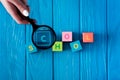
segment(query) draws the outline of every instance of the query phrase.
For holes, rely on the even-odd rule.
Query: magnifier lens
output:
[[[40,49],[47,49],[51,47],[52,47],[53,43],[54,44],[56,37],[55,33],[52,28],[45,26],[40,26],[40,27],[36,29],[33,33],[32,39],[35,46],[39,48]]]

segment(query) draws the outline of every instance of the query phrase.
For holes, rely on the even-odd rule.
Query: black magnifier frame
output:
[[[31,24],[33,29],[32,36],[32,41],[35,46],[39,49],[47,49],[51,48],[54,44],[56,40],[56,33],[55,32],[50,26],[46,25],[38,25],[34,23],[36,22],[32,21],[34,20],[28,17],[25,18],[31,23],[29,24]],[[55,37],[52,39],[54,39],[50,45],[48,46],[44,46],[46,47],[41,46],[41,47],[36,44],[34,40],[34,34],[39,28],[43,28],[41,27],[47,28],[51,31],[49,32],[52,32],[53,35],[51,36]]]

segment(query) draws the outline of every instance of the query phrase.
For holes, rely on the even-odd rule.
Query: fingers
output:
[[[23,4],[27,5],[27,0],[21,0]]]
[[[29,16],[29,8],[25,3],[25,0],[24,1],[23,3],[22,1],[24,0],[20,1],[22,0],[1,0],[1,2],[7,11],[18,24],[28,24],[29,23],[28,20],[25,19],[25,15],[26,17]]]
[[[26,5],[21,2],[21,0],[9,0],[7,1],[15,5],[23,15],[27,17],[28,15],[29,17],[29,9]],[[25,2],[25,1],[24,0],[24,2]]]
[[[21,1],[25,6],[26,4],[27,9],[28,7],[28,12],[30,12],[30,8],[27,3],[27,0],[21,0]]]
[[[23,19],[19,14],[18,16],[17,10],[13,5],[12,8],[8,10],[9,12],[9,13],[18,24],[28,24],[29,22],[28,21]]]
[[[19,16],[17,12],[18,12],[16,7],[14,6],[10,3],[4,2],[2,2],[2,3],[6,9],[7,11],[18,24],[26,24],[30,23],[26,20],[24,20],[20,15]]]

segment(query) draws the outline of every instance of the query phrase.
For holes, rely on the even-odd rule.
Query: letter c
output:
[[[46,42],[45,38],[46,36],[44,34],[42,37],[41,35],[41,40],[42,42]]]

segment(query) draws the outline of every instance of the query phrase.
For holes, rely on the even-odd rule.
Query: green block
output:
[[[61,41],[56,41],[52,48],[52,51],[59,51],[57,52],[63,51],[63,42]]]

